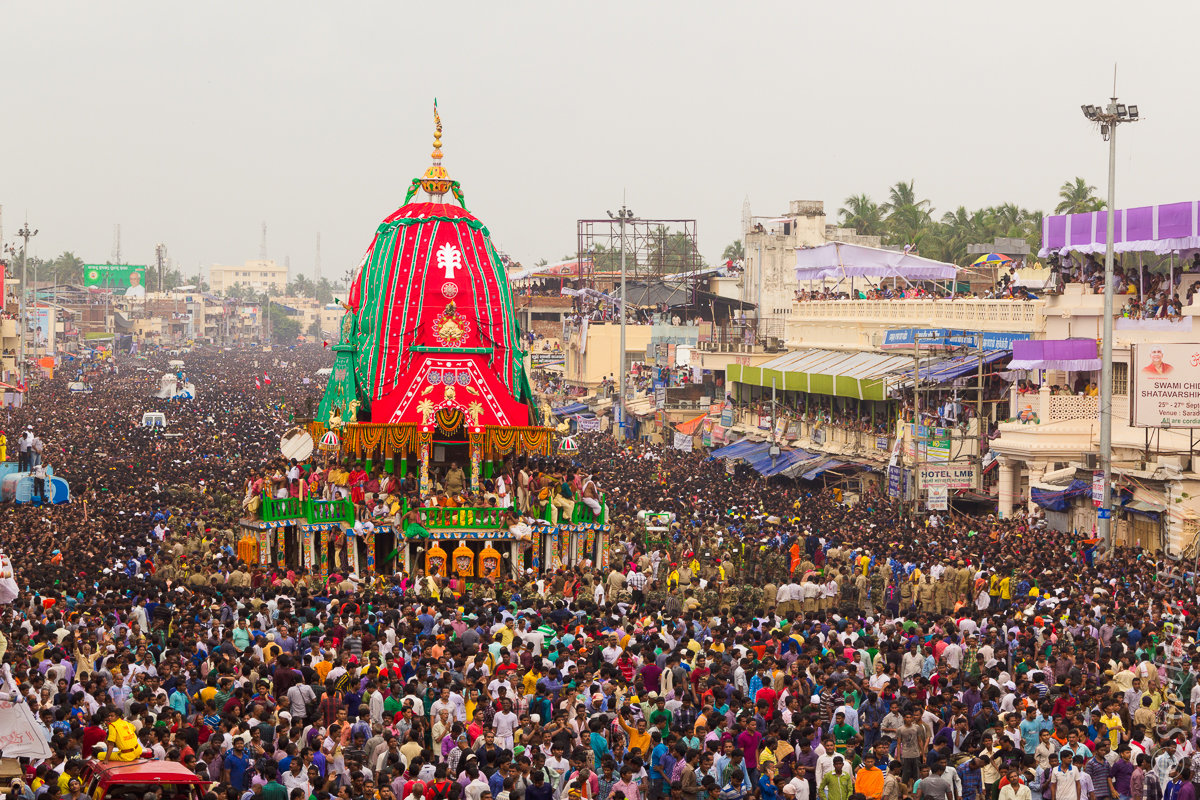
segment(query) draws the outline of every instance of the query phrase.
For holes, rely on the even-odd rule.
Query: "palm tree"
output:
[[[838,211],[840,226],[848,228],[854,228],[859,235],[882,235],[884,231],[883,209],[864,193],[851,196],[844,201],[845,205]]]
[[[889,189],[889,201],[880,208],[885,213],[888,231],[885,238],[892,244],[915,244],[917,238],[927,231],[931,224],[932,206],[928,199],[918,199],[915,190],[915,181],[899,182]]]
[[[737,261],[744,258],[744,249],[742,240],[735,240],[725,247],[721,257],[722,261]]]
[[[1060,201],[1055,209],[1055,214],[1068,214],[1093,212],[1103,209],[1107,204],[1096,196],[1096,187],[1087,184],[1083,177],[1077,177],[1072,181],[1064,182],[1059,191]]]
[[[82,283],[84,264],[83,260],[70,251],[65,251],[54,260],[51,265],[56,279],[59,283]]]
[[[291,285],[287,289],[288,293],[295,296],[313,296],[315,288],[311,280],[304,273],[296,276]]]

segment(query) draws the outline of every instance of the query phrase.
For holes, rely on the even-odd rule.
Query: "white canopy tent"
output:
[[[860,277],[871,278],[899,278],[906,281],[938,280],[943,281],[956,279],[959,268],[955,265],[901,252],[837,242],[832,242],[818,247],[797,249],[796,277],[798,281],[841,279]]]

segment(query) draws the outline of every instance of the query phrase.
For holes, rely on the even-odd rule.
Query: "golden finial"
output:
[[[435,132],[434,137],[434,149],[432,155],[433,163],[426,171],[420,182],[421,187],[430,194],[432,202],[441,202],[443,196],[451,190],[452,183],[445,168],[441,164],[442,155],[441,146],[442,125],[435,97],[434,108]]]
[[[439,160],[442,158],[441,145],[442,125],[438,111],[436,97],[434,103],[434,119],[435,123],[434,148],[432,155],[432,159]]]

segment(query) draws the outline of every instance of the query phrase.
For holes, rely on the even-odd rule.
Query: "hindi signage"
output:
[[[929,486],[927,496],[927,506],[928,510],[947,510],[948,506],[948,490],[946,486]]]

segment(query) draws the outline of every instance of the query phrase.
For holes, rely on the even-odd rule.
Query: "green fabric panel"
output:
[[[783,373],[784,381],[784,389],[791,391],[808,391],[808,377],[806,373],[788,371]]]
[[[809,391],[814,394],[835,395],[833,376],[824,374],[813,374],[809,374],[810,387]]]
[[[762,385],[767,388],[771,388],[773,381],[776,391],[780,391],[784,390],[784,382],[783,373],[774,369],[761,368],[761,375]]]
[[[327,426],[334,407],[339,408],[344,413],[350,401],[358,399],[353,360],[354,352],[352,346],[339,344],[335,348],[335,363],[317,412],[316,419]],[[340,373],[344,376],[341,381],[337,377]]]
[[[726,379],[727,383],[732,383],[736,382],[740,383],[744,382],[743,378],[744,366],[740,364],[729,364],[726,368]]]
[[[743,367],[743,378],[741,382],[753,385],[762,386],[762,369],[759,367]]]
[[[862,388],[863,399],[870,400],[882,401],[886,399],[883,379],[877,378],[872,378],[868,379],[861,379],[860,384]]]
[[[859,398],[859,388],[857,379],[846,376],[834,376],[834,384],[835,394],[842,397]]]
[[[384,313],[384,306],[389,299],[387,295],[392,287],[393,280],[395,276],[396,265],[400,260],[399,256],[403,251],[406,242],[405,229],[399,229],[399,237],[394,230],[388,242],[394,241],[394,246],[392,252],[396,255],[388,260],[390,267],[387,271],[386,282],[382,282],[382,290],[385,294],[381,296],[381,302],[376,303],[380,313]],[[390,314],[385,314],[381,321],[383,327],[375,341],[379,343],[387,343],[391,338],[393,320]],[[382,351],[386,344],[379,346]]]

